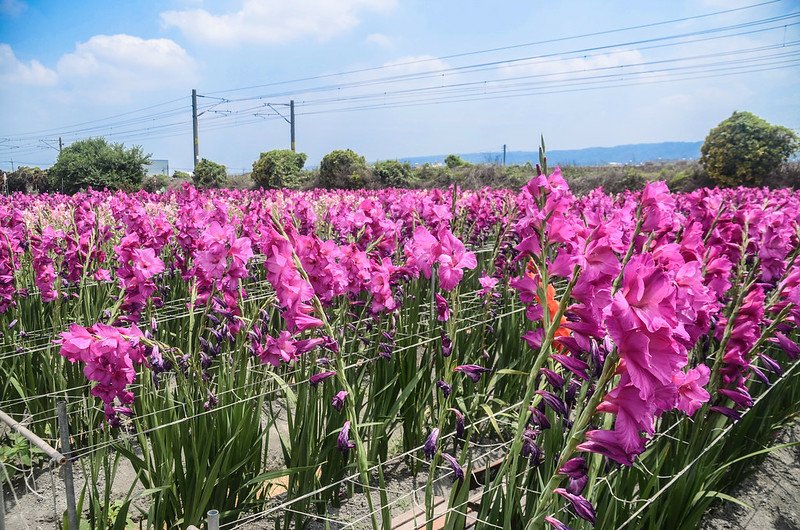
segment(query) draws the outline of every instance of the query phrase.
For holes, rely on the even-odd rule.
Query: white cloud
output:
[[[58,76],[56,72],[43,66],[40,62],[33,60],[27,64],[17,59],[10,45],[6,44],[0,44],[0,81],[4,84],[36,85],[43,86],[53,85],[58,81]]]
[[[366,36],[365,42],[376,45],[382,48],[392,48],[394,45],[391,39],[387,36],[383,34],[377,33],[373,33]]]
[[[146,39],[124,34],[116,35],[97,35],[82,43],[78,44],[73,52],[63,55],[57,65],[59,77],[67,84],[93,87],[96,92],[107,90],[130,92],[157,90],[177,81],[187,81],[195,78],[196,63],[181,46],[169,39]]]
[[[20,0],[0,0],[0,14],[5,15],[12,16],[16,16],[20,14],[25,11],[28,7],[26,3]]]
[[[237,11],[215,15],[204,9],[171,10],[161,13],[161,19],[164,26],[177,28],[188,38],[215,44],[261,43],[270,44],[282,43],[309,36],[324,40],[354,28],[360,23],[359,15],[364,11],[386,11],[394,7],[396,0],[244,0],[241,8]]]
[[[19,60],[9,44],[0,44],[0,83],[8,87],[39,86],[51,88],[50,96],[63,103],[71,103],[78,99],[101,103],[129,100],[144,92],[155,92],[179,87],[186,88],[198,79],[196,61],[180,46],[170,39],[144,39],[129,35],[120,34],[116,35],[95,35],[85,42],[77,44],[72,52],[62,55],[53,70],[34,60],[26,63]]]

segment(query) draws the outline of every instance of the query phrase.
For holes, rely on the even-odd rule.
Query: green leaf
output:
[[[529,375],[528,373],[523,371],[511,369],[501,369],[494,372],[497,374],[510,375],[514,375],[525,376]]]
[[[505,441],[501,430],[496,420],[495,415],[491,408],[485,404],[481,404],[481,406],[487,413],[488,418],[498,435],[501,441]]]
[[[697,495],[708,497],[719,498],[727,501],[732,502],[745,508],[749,510],[753,510],[752,506],[730,495],[717,491],[708,491],[704,492],[701,492]]]
[[[246,486],[260,483],[271,480],[274,480],[278,478],[316,469],[319,466],[313,465],[315,466],[308,466],[295,468],[274,470],[262,474],[257,476],[245,483]]]

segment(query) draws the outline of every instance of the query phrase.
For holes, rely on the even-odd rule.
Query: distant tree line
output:
[[[466,189],[486,186],[515,188],[523,185],[536,172],[532,164],[504,166],[496,164],[471,164],[454,154],[448,155],[441,165],[426,164],[414,167],[404,161],[388,160],[367,164],[364,157],[349,149],[334,150],[323,157],[317,169],[304,169],[306,154],[283,149],[264,152],[253,164],[251,173],[240,177],[229,177],[225,166],[206,159],[200,161],[192,174],[176,171],[171,179],[168,175],[147,176],[145,166],[151,162],[140,146],[128,148],[101,138],[77,141],[61,151],[54,165],[48,170],[23,166],[5,175],[5,191],[31,193],[54,191],[70,194],[87,188],[132,191],[141,189],[156,193],[180,182],[191,181],[199,188],[248,187],[306,189],[312,188],[349,189],[394,187],[405,188],[446,187],[454,183]],[[749,112],[736,112],[710,131],[702,147],[700,162],[655,163],[623,166],[563,167],[564,176],[578,195],[599,187],[611,193],[640,189],[650,180],[665,180],[673,191],[687,191],[708,186],[763,186],[800,188],[800,162],[788,160],[800,149],[800,139],[791,129],[771,124]]]

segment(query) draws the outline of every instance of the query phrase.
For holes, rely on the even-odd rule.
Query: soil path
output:
[[[800,530],[800,445],[776,450],[770,453],[762,463],[753,469],[731,495],[753,508],[749,509],[731,502],[727,502],[711,510],[701,526],[705,530]],[[785,431],[777,443],[800,442],[800,424],[796,424]]]

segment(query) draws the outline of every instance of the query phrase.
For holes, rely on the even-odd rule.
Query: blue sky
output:
[[[312,165],[332,149],[349,147],[374,160],[426,154],[499,150],[505,142],[510,150],[533,150],[541,133],[552,150],[674,140],[701,140],[708,130],[735,110],[749,110],[773,122],[800,130],[800,4],[795,0],[764,1],[682,0],[670,2],[594,2],[363,0],[83,1],[79,2],[0,0],[0,167],[52,164],[59,135],[66,144],[86,136],[101,136],[130,145],[141,145],[156,158],[169,159],[171,168],[189,168],[192,163],[190,92],[195,87],[200,95],[200,155],[227,165],[233,173],[248,169],[261,151],[288,146],[288,125],[276,114],[291,97],[297,102],[297,143]]]

